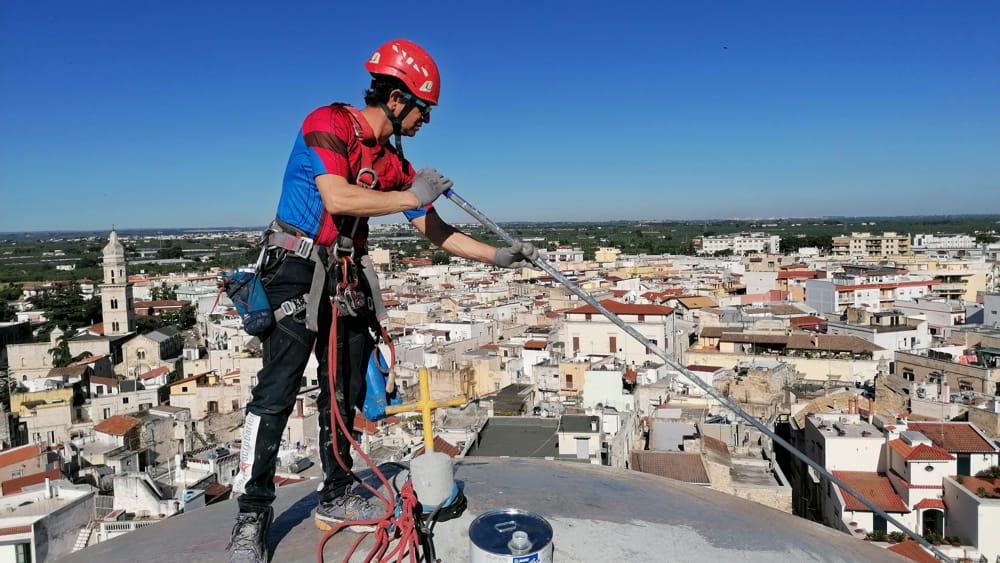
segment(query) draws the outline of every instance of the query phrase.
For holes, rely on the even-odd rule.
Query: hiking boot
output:
[[[273,509],[269,507],[265,512],[257,513],[250,513],[242,512],[238,513],[236,523],[233,528],[231,541],[227,548],[229,550],[231,563],[268,563],[268,554],[266,540],[269,529],[273,520]]]
[[[347,491],[344,495],[330,502],[321,502],[315,512],[315,522],[318,529],[328,530],[340,523],[347,521],[374,520],[383,517],[385,513],[385,509],[370,502],[352,491]],[[356,525],[349,528],[354,532],[375,531],[375,525]]]

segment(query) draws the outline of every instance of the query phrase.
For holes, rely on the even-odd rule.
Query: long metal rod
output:
[[[882,517],[932,552],[937,557],[943,561],[950,563],[953,561],[924,538],[914,532],[843,481],[832,474],[824,467],[807,456],[775,433],[758,419],[750,415],[680,363],[666,352],[616,315],[551,264],[540,257],[533,264],[570,290],[584,301],[659,357],[671,367],[685,375],[709,395],[762,432],[803,462],[825,476],[840,488],[856,498],[878,515]],[[492,232],[509,244],[513,244],[519,240],[506,232],[503,228],[472,205],[453,190],[444,193],[452,202],[472,216]]]

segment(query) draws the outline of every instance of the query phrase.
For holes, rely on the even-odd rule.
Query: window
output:
[[[645,315],[643,314],[639,314],[638,317],[638,322],[644,322],[645,320]]]
[[[146,352],[143,348],[139,348],[136,352],[137,359],[142,360],[146,359]]]
[[[567,388],[572,389],[573,387],[573,375],[569,373],[567,374],[566,375],[566,382]]]
[[[111,409],[109,408],[104,408],[103,411],[103,419],[106,419],[111,417]]]
[[[239,410],[239,400],[232,400],[232,411],[235,411]]]
[[[16,563],[32,563],[31,551],[31,547],[29,543],[23,543],[19,544],[15,544],[15,559]]]
[[[124,404],[128,404],[129,402],[129,398],[127,397],[123,397],[122,399],[122,403]]]
[[[580,346],[579,337],[574,336],[572,339],[572,348],[574,352],[578,352],[580,348]]]
[[[111,299],[109,304],[111,309],[115,310],[118,309],[118,300],[116,299]]]
[[[105,390],[105,389],[104,385],[96,385],[96,394],[99,396],[104,394]]]
[[[53,431],[48,431],[47,433],[48,443],[51,444],[55,444],[56,442],[55,436],[55,432]]]
[[[15,470],[17,471],[12,471],[10,475],[10,478],[18,478],[23,476],[23,470]]]
[[[118,332],[120,331],[120,327],[119,322],[113,320],[112,325],[112,331],[114,332]]]
[[[208,401],[207,405],[207,409],[208,413],[213,414],[217,413],[219,412],[218,407],[218,402],[216,401]]]
[[[591,321],[592,319],[592,314],[588,313],[586,313],[585,316],[585,320],[587,321]]]
[[[614,336],[610,336],[609,339],[609,351],[614,354],[617,350],[616,341],[616,337]]]
[[[182,386],[181,388],[181,392],[185,393],[188,392],[188,386]]]

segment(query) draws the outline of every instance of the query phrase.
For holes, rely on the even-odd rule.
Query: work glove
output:
[[[443,193],[448,190],[453,186],[453,182],[448,178],[433,168],[423,168],[417,172],[409,190],[417,198],[419,203],[418,207],[424,207],[432,203]]]
[[[494,257],[494,264],[501,267],[508,268],[523,268],[528,266],[538,260],[538,250],[530,243],[523,243],[518,241],[508,247],[496,249]]]

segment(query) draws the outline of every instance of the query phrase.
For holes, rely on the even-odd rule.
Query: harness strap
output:
[[[313,248],[311,253],[310,258],[314,263],[313,273],[309,291],[306,297],[307,308],[306,309],[306,325],[307,329],[314,332],[318,332],[319,307],[324,289],[326,278],[326,268],[317,248]]]
[[[368,284],[374,312],[377,322],[381,325],[386,321],[388,316],[381,294],[378,277],[376,272],[372,258],[368,254],[364,254],[360,259],[363,274]],[[389,340],[387,336],[385,340]]]

